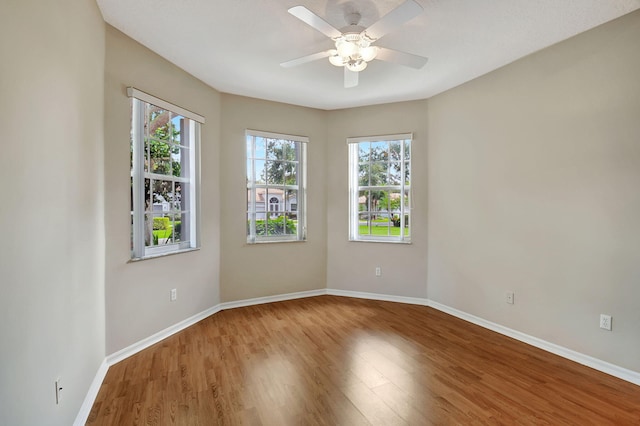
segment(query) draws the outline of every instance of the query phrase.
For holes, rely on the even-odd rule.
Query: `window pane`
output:
[[[388,169],[388,163],[384,162],[376,162],[371,164],[370,175],[370,181],[369,185],[373,186],[386,185],[388,181],[388,175],[387,177]]]
[[[154,105],[147,104],[146,111],[147,109],[145,135],[156,140],[170,140],[167,123],[169,122],[170,116],[170,112]]]
[[[181,210],[189,210],[190,206],[188,196],[189,198],[189,193],[190,183],[186,182],[174,182],[174,197],[172,209],[176,211]]]
[[[255,190],[256,194],[255,211],[258,212],[265,212],[266,210],[266,202],[267,196],[266,189],[264,188],[256,188]]]
[[[293,235],[297,234],[297,221],[296,217],[295,217],[290,214],[285,214],[284,216],[283,214],[284,224],[284,234],[289,235]]]
[[[144,227],[144,235],[145,247],[148,247],[153,245],[153,214],[145,214]]]
[[[360,164],[359,167],[359,176],[358,178],[360,187],[361,186],[369,186],[370,178],[370,164],[366,163],[367,164]]]
[[[384,199],[385,194],[384,191],[371,190],[370,193],[370,201],[371,211],[375,214],[383,209],[384,202],[385,198]]]
[[[246,181],[247,185],[251,182],[253,181],[253,173],[252,164],[253,164],[252,160],[248,159],[247,158],[246,165]]]
[[[405,147],[404,156],[405,161],[410,159],[411,147],[410,140],[405,140],[404,143]]]
[[[172,150],[171,157],[172,165],[172,175],[178,177],[189,177],[189,160],[190,150],[184,147],[174,146]]]
[[[293,162],[286,162],[281,165],[283,166],[284,180],[283,180],[286,185],[297,185],[298,183],[297,179],[298,173],[298,168],[297,163]]]
[[[400,185],[402,180],[402,163],[400,162],[393,162],[389,163],[389,184],[392,185]]]
[[[388,143],[383,141],[381,142],[371,142],[371,161],[384,161],[388,160]]]
[[[369,191],[365,190],[361,190],[358,194],[358,199],[359,211],[361,212],[370,210],[369,202],[370,196]]]
[[[157,226],[159,226],[161,214],[146,213],[145,216],[145,246],[149,247],[153,246],[158,245],[158,237],[155,231]]]
[[[267,218],[267,236],[274,236],[281,235],[285,234],[285,230],[284,221],[285,217],[281,214],[270,214]]]
[[[151,192],[151,180],[149,179],[144,179],[144,187],[145,191],[144,196],[144,210],[147,211],[151,211],[152,209]]]
[[[295,144],[295,142],[291,141],[282,141],[282,148],[283,152],[282,159],[290,161],[293,161],[297,160],[297,154]]]
[[[264,160],[256,160],[254,161],[255,167],[255,182],[258,183],[262,184],[266,183],[266,164]]]
[[[390,207],[389,208],[390,202],[390,192],[388,191],[379,191],[378,210],[379,212],[383,212],[384,214],[379,215],[382,217],[388,217],[388,214]]]
[[[402,141],[391,141],[389,145],[390,153],[390,160],[395,161],[400,161],[404,159],[401,156],[401,151]]]
[[[286,211],[291,212],[296,212],[297,210],[297,201],[298,191],[296,190],[286,190],[285,195],[285,197]]]
[[[371,145],[370,142],[362,142],[358,144],[359,150],[359,162],[366,162],[370,161],[370,149]]]
[[[172,243],[172,232],[173,230],[172,219],[169,215],[160,213],[156,213],[149,215],[152,219],[152,236],[151,245],[166,245]]]
[[[152,211],[157,212],[168,212],[171,208],[171,204],[174,198],[173,193],[173,181],[153,180],[153,188]]]
[[[171,154],[173,150],[169,144],[163,141],[158,141],[150,138],[149,142],[150,152],[149,150],[150,159],[150,173],[164,174],[168,175],[172,174],[172,163]]]
[[[409,185],[410,183],[410,162],[406,161],[404,166],[405,168],[405,185]]]
[[[255,140],[255,158],[263,159],[266,158],[266,144],[265,139],[260,137],[256,137]]]
[[[358,235],[370,235],[371,233],[371,217],[369,213],[361,213],[359,214],[358,227]]]
[[[176,144],[182,145],[183,128],[188,120],[183,117],[179,115],[172,114],[170,123],[171,127],[170,131],[171,141]]]
[[[284,160],[283,149],[283,144],[281,141],[273,139],[267,139],[267,159],[276,160]]]
[[[267,184],[276,185],[284,185],[287,178],[291,179],[291,174],[294,170],[293,163],[286,162],[280,161],[266,161]],[[295,177],[292,178],[295,180]]]

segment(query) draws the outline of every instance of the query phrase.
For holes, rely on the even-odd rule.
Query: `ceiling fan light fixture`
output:
[[[340,39],[336,41],[336,49],[339,56],[346,58],[355,55],[358,51],[358,46],[354,43],[345,39]]]
[[[358,60],[352,60],[346,63],[346,65],[345,65],[350,71],[357,72],[363,71],[367,66],[367,62],[361,59],[356,59]]]
[[[422,12],[424,8],[415,0],[406,0],[401,4],[368,27],[360,26],[361,15],[357,12],[345,13],[345,19],[348,26],[337,29],[310,10],[303,6],[292,7],[287,11],[303,22],[327,36],[334,42],[334,48],[282,63],[280,65],[286,68],[327,57],[332,65],[345,68],[344,73],[345,88],[357,86],[358,82],[358,73],[366,69],[368,62],[378,59],[388,62],[393,62],[419,69],[426,63],[427,58],[381,47],[373,46],[379,39]]]
[[[335,66],[340,67],[345,65],[345,61],[343,57],[342,57],[338,54],[337,50],[331,50],[330,53],[329,60],[331,64]]]
[[[360,49],[360,55],[362,59],[366,62],[369,62],[373,60],[377,55],[377,48],[374,46],[370,46]]]

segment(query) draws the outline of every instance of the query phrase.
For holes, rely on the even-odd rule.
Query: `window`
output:
[[[199,151],[200,123],[204,123],[204,118],[200,116],[133,88],[127,88],[132,101],[131,148],[131,176],[132,258],[137,259],[186,250],[198,247],[197,213],[199,204]]]
[[[349,239],[355,241],[410,242],[410,194],[411,146],[412,134],[401,134],[388,136],[353,138],[348,138],[349,152],[350,232]]]
[[[246,130],[246,151],[247,209],[247,243],[294,241],[302,241],[306,239],[305,209],[306,145],[308,138],[304,137],[283,135],[257,131]]]

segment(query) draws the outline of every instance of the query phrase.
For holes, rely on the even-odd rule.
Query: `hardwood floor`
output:
[[[636,386],[463,321],[428,307],[330,296],[322,296],[222,311],[111,367],[106,376],[88,419],[87,425],[372,425],[488,424],[615,425],[640,424],[640,386]]]

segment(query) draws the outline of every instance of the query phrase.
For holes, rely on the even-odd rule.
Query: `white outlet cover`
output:
[[[506,299],[507,303],[512,304],[514,304],[514,301],[515,297],[514,292],[507,292],[506,295]]]
[[[610,315],[602,314],[600,316],[600,328],[610,331],[612,330],[612,318]]]
[[[62,395],[62,390],[63,390],[60,377],[55,382],[55,390],[56,404],[60,404]]]

